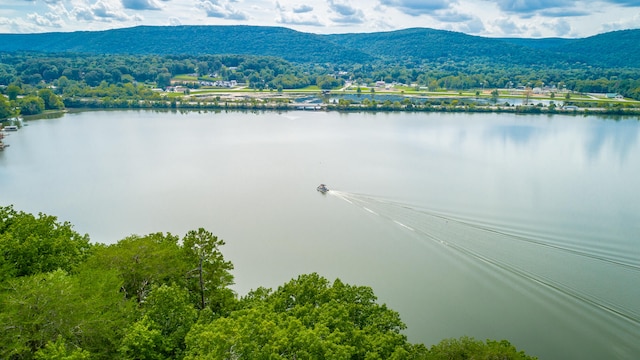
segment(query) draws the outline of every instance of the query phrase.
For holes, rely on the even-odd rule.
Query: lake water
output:
[[[506,339],[529,354],[545,359],[640,359],[640,122],[636,119],[611,120],[592,116],[520,116],[512,114],[450,114],[299,112],[280,113],[108,111],[68,114],[61,118],[35,121],[4,139],[11,146],[0,154],[0,205],[14,204],[17,210],[54,214],[97,242],[112,243],[128,235],[164,231],[182,235],[203,226],[227,242],[222,251],[235,265],[236,290],[240,296],[257,286],[275,287],[303,273],[317,272],[326,277],[373,288],[380,300],[401,313],[411,342],[437,343],[444,338],[466,335],[481,339]],[[324,182],[332,190],[324,196],[314,188]]]

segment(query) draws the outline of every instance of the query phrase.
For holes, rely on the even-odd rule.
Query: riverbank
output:
[[[498,102],[486,97],[449,94],[425,95],[407,94],[396,92],[373,94],[363,94],[339,92],[280,93],[266,92],[244,92],[222,92],[165,97],[161,100],[143,100],[88,98],[68,98],[63,100],[67,109],[172,109],[195,110],[265,110],[286,111],[290,110],[368,112],[447,112],[490,113],[543,114],[573,114],[580,115],[595,114],[629,116],[640,116],[640,103],[632,101],[622,102],[597,102],[580,98],[556,103],[550,98],[535,98],[525,101],[517,97],[502,99]]]

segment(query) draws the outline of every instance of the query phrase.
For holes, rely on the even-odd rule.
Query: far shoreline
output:
[[[94,98],[64,98],[65,109],[49,110],[39,114],[21,116],[25,121],[61,117],[65,114],[90,111],[119,110],[215,111],[321,111],[386,113],[393,112],[438,113],[502,113],[544,115],[598,115],[632,117],[640,116],[640,102],[631,100],[606,101],[601,99],[598,101],[581,94],[575,94],[573,99],[557,99],[541,96],[533,96],[526,99],[527,105],[511,104],[507,100],[524,102],[522,96],[500,94],[500,102],[493,103],[490,95],[473,91],[457,92],[384,91],[372,92],[361,92],[339,90],[325,91],[286,91],[282,92],[266,91],[239,91],[238,90],[195,92],[188,94],[165,94],[161,100],[142,100]],[[359,102],[343,99],[343,97],[358,98]]]

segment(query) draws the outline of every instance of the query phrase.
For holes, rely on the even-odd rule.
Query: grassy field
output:
[[[181,75],[177,75],[172,78],[171,81],[197,81],[198,79],[198,77],[185,74]]]

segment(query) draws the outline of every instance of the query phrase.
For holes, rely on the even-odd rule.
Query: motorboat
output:
[[[318,191],[324,194],[330,190],[326,187],[326,185],[325,184],[321,184],[317,187],[317,191]]]

